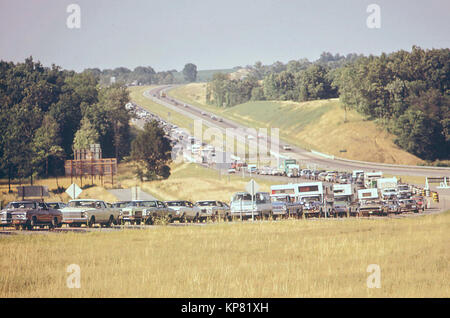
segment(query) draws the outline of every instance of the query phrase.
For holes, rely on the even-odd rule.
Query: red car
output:
[[[11,223],[17,229],[25,229],[32,230],[36,226],[48,226],[51,228],[60,227],[62,220],[62,213],[58,210],[49,208],[44,202],[34,201],[18,201],[16,202],[11,202],[6,206],[6,210],[11,214]]]
[[[411,198],[416,201],[417,205],[419,206],[419,210],[420,210],[424,211],[425,207],[425,203],[426,204],[423,196],[415,196]]]

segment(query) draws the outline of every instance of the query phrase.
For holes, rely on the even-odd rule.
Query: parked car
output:
[[[236,173],[236,169],[235,168],[231,168],[229,169],[228,170],[228,174],[232,174]]]
[[[273,218],[284,217],[293,217],[297,218],[301,217],[303,210],[303,205],[299,202],[293,201],[289,195],[284,196],[282,195],[271,195],[272,208],[272,212]]]
[[[176,218],[176,211],[168,206],[167,204],[161,201],[157,200],[146,200],[142,205],[144,206],[142,210],[142,222],[148,225],[152,225],[155,221],[160,220],[166,220],[171,224]]]
[[[383,205],[381,201],[370,200],[372,201],[363,201],[359,207],[358,208],[358,212],[359,216],[369,216],[373,215],[382,216],[386,216],[387,214],[387,207]]]
[[[419,206],[415,200],[411,199],[403,199],[399,200],[400,207],[402,212],[411,212],[418,213],[419,211]]]
[[[227,220],[231,220],[230,211],[229,206],[220,201],[210,200],[201,200],[203,201],[198,201],[194,204],[200,209],[200,219],[208,218],[212,218],[214,220],[220,219]]]
[[[333,206],[331,212],[332,216],[337,217],[347,216],[351,216],[352,214],[352,207],[350,202],[346,200],[336,200],[336,198],[333,202]]]
[[[49,228],[61,227],[62,216],[60,210],[49,208],[44,202],[32,201],[17,201],[15,202],[10,202],[2,212],[2,221],[2,225],[8,225],[9,220],[9,225],[13,225],[17,229],[26,229],[31,230],[36,226],[49,226]],[[6,223],[3,223],[5,219]]]
[[[398,214],[402,212],[401,206],[398,200],[386,200],[384,203],[385,207],[387,208],[387,212],[390,213]]]
[[[60,210],[67,206],[67,204],[62,202],[46,202],[47,206],[50,208]]]
[[[142,223],[149,223],[147,220],[146,210],[153,207],[157,207],[157,203],[153,200],[134,200],[122,202],[120,210],[120,223],[123,224],[127,223],[140,225]]]
[[[184,200],[180,200],[176,201],[166,201],[167,206],[175,211],[175,213],[172,217],[172,220],[177,220],[182,223],[188,221],[194,222],[203,220],[201,217],[201,212],[199,207],[195,206],[192,202]]]
[[[383,188],[381,192],[383,200],[384,199],[396,199],[398,195],[397,189],[395,188]]]
[[[89,227],[92,227],[96,224],[104,225],[109,227],[119,223],[119,214],[120,210],[117,208],[108,208],[106,203],[102,200],[92,199],[78,199],[69,201],[68,206],[61,210],[63,218],[62,222],[69,225],[71,227],[78,227],[84,224]]]
[[[291,151],[292,149],[290,145],[284,145],[283,148],[283,150],[287,151]]]
[[[256,218],[267,218],[273,215],[272,210],[272,206],[269,193],[265,192],[257,192],[252,201],[252,196],[246,192],[236,192],[232,197],[230,206],[231,216],[239,217],[245,219],[252,218],[252,214]]]
[[[422,210],[422,213],[425,209],[425,200],[423,196],[415,196],[411,198],[417,203],[419,210]]]

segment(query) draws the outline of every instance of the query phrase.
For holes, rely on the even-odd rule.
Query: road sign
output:
[[[73,199],[75,199],[81,194],[82,190],[77,184],[73,183],[67,188],[66,193]]]
[[[246,186],[246,190],[252,197],[252,221],[254,221],[254,211],[255,207],[254,204],[254,199],[255,195],[258,191],[259,189],[259,185],[252,178]]]
[[[254,179],[250,179],[252,180],[248,182],[246,186],[246,191],[253,196],[257,193],[259,189],[259,185],[257,183]]]

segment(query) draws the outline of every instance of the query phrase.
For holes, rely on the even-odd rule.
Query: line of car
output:
[[[208,219],[215,220],[219,219],[230,220],[230,207],[225,202],[214,200],[207,200],[199,201],[194,204],[186,200],[167,201],[151,200],[138,200],[122,201],[111,204],[99,199],[78,199],[70,201],[66,204],[59,202],[46,203],[34,200],[10,202],[0,213],[0,225],[4,227],[12,226],[18,229],[31,230],[37,227],[41,228],[46,227],[51,229],[60,227],[65,224],[70,227],[80,227],[84,225],[88,227],[100,226],[109,227],[122,224],[144,224],[151,225],[160,220],[170,223],[177,221],[181,223],[188,222],[202,222]]]

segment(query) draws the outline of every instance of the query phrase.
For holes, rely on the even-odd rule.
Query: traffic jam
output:
[[[196,202],[185,200],[171,201],[149,200],[134,200],[115,202],[106,202],[100,199],[77,199],[67,202],[43,202],[43,200],[26,200],[10,202],[0,212],[0,227],[20,230],[74,228],[122,227],[132,225],[149,225],[189,223],[208,223],[221,221],[290,219],[387,216],[408,213],[420,213],[431,207],[431,202],[439,202],[438,193],[398,181],[396,177],[384,177],[382,172],[367,172],[360,170],[349,172],[302,168],[295,159],[284,159],[279,167],[259,166],[236,159],[225,168],[228,174],[242,173],[247,175],[280,180],[280,184],[272,185],[269,192],[259,192],[257,186],[230,195],[230,202],[225,202],[211,198]],[[210,145],[199,142],[186,131],[164,120],[133,103],[127,103],[126,108],[134,113],[136,119],[145,121],[156,120],[161,125],[174,146],[184,157],[192,162],[214,168],[215,149]],[[290,146],[284,145],[283,149],[289,152]]]

